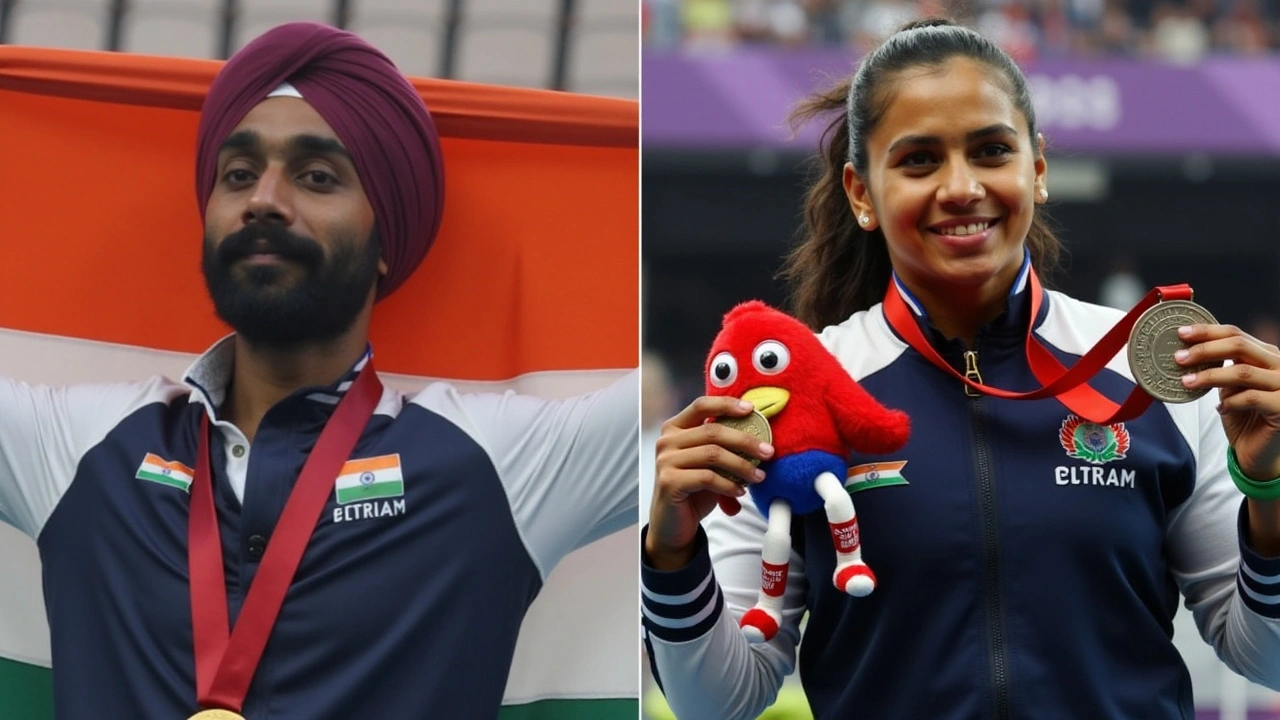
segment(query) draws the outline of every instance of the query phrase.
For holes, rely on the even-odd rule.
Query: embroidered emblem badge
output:
[[[1123,423],[1116,423],[1104,425],[1086,421],[1071,413],[1062,423],[1059,436],[1060,443],[1069,457],[1080,459],[1093,464],[1101,464],[1125,458],[1130,445],[1130,436]]]

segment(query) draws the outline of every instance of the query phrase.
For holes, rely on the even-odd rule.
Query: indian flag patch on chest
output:
[[[878,487],[909,484],[902,472],[908,461],[886,461],[886,462],[863,464],[849,468],[848,474],[845,483],[846,490],[851,493]]]
[[[403,475],[398,453],[376,457],[351,460],[344,464],[335,482],[336,501],[339,505],[382,498],[400,497],[404,495]]]
[[[194,476],[194,471],[180,462],[166,460],[152,453],[147,453],[136,474],[135,478],[176,488],[188,492]]]

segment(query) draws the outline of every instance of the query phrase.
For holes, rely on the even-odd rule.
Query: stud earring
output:
[[[861,224],[865,226],[870,222],[870,217],[864,214],[859,218]]]
[[[1047,200],[1048,196],[1048,192],[1047,189],[1041,188],[1039,191],[1039,195],[1042,200]]]

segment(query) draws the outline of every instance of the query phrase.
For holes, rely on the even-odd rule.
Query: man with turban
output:
[[[270,30],[229,59],[211,86],[199,122],[195,188],[204,223],[203,270],[215,310],[235,331],[199,357],[181,384],[162,379],[137,384],[41,389],[0,380],[0,517],[39,539],[51,632],[56,716],[59,720],[136,719],[492,718],[497,715],[522,618],[552,568],[568,552],[636,521],[638,406],[635,374],[600,392],[557,403],[519,395],[470,395],[438,383],[410,398],[380,385],[367,332],[374,304],[400,286],[425,257],[440,224],[445,181],[438,134],[418,94],[385,56],[351,33],[312,23],[292,23]]]

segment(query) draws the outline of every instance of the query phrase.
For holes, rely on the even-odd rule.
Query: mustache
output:
[[[248,225],[240,230],[228,235],[219,246],[216,252],[218,261],[225,266],[256,253],[271,253],[300,263],[310,267],[319,267],[323,262],[324,257],[322,248],[314,240],[298,235],[279,225]]]

